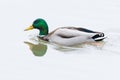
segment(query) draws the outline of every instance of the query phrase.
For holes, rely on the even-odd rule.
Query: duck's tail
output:
[[[94,39],[96,41],[101,41],[105,39],[106,38],[104,34],[105,33],[99,33],[95,35],[91,38]]]

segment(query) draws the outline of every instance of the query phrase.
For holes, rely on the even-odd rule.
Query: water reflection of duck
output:
[[[84,28],[76,27],[64,27],[58,28],[52,32],[48,34],[48,26],[45,20],[41,19],[37,19],[33,22],[32,26],[28,27],[30,28],[25,29],[25,31],[33,29],[37,29],[41,31],[40,32],[39,34],[41,39],[54,43],[55,43],[66,46],[76,45],[81,43],[88,42],[95,42],[102,41],[104,38],[105,40],[104,33],[100,32],[98,32],[90,30]]]
[[[47,50],[47,45],[42,44],[38,43],[40,44],[34,44],[30,42],[23,42],[28,45],[30,49],[33,53],[35,56],[44,56]]]

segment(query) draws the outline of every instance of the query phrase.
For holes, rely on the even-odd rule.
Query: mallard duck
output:
[[[96,42],[101,41],[105,39],[104,34],[103,32],[92,31],[92,30],[87,29],[79,27],[62,27],[58,28],[53,31],[49,33],[48,25],[44,19],[38,18],[40,19],[36,19],[33,23],[32,25],[25,29],[25,31],[26,31],[34,29],[38,29],[40,31],[39,36],[39,38],[44,39],[42,40],[48,41],[52,43],[55,43],[61,45],[68,46],[77,45],[81,43],[92,42]]]

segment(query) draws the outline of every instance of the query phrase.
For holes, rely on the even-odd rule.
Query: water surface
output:
[[[21,1],[13,0],[1,0],[0,3],[0,11],[1,9],[0,19],[1,23],[0,32],[1,39],[0,40],[0,80],[120,80],[120,75],[119,77],[120,71],[120,35],[120,1],[118,0],[98,0],[100,1],[92,0],[68,0],[70,1],[64,0],[58,0],[60,1],[52,0],[38,0],[19,0]],[[51,44],[37,39],[36,37],[38,34],[38,30],[28,31],[30,32],[24,32],[24,30],[27,26],[31,25],[33,20],[37,18],[44,18],[48,23],[50,31],[62,26],[81,26],[92,30],[101,31],[105,33],[107,37],[104,41],[102,46],[88,45],[83,45],[71,47],[64,47]]]

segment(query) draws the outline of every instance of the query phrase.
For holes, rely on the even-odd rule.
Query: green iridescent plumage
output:
[[[40,31],[39,35],[47,35],[49,31],[48,30],[48,26],[45,20],[38,18],[40,19],[36,19],[33,23],[32,26],[35,28],[39,29]]]
[[[42,36],[48,35],[49,29],[48,31],[48,26],[45,20],[40,18],[39,18],[35,20],[32,25],[25,29],[25,31],[31,30],[34,29],[38,29],[40,31],[39,35]]]

